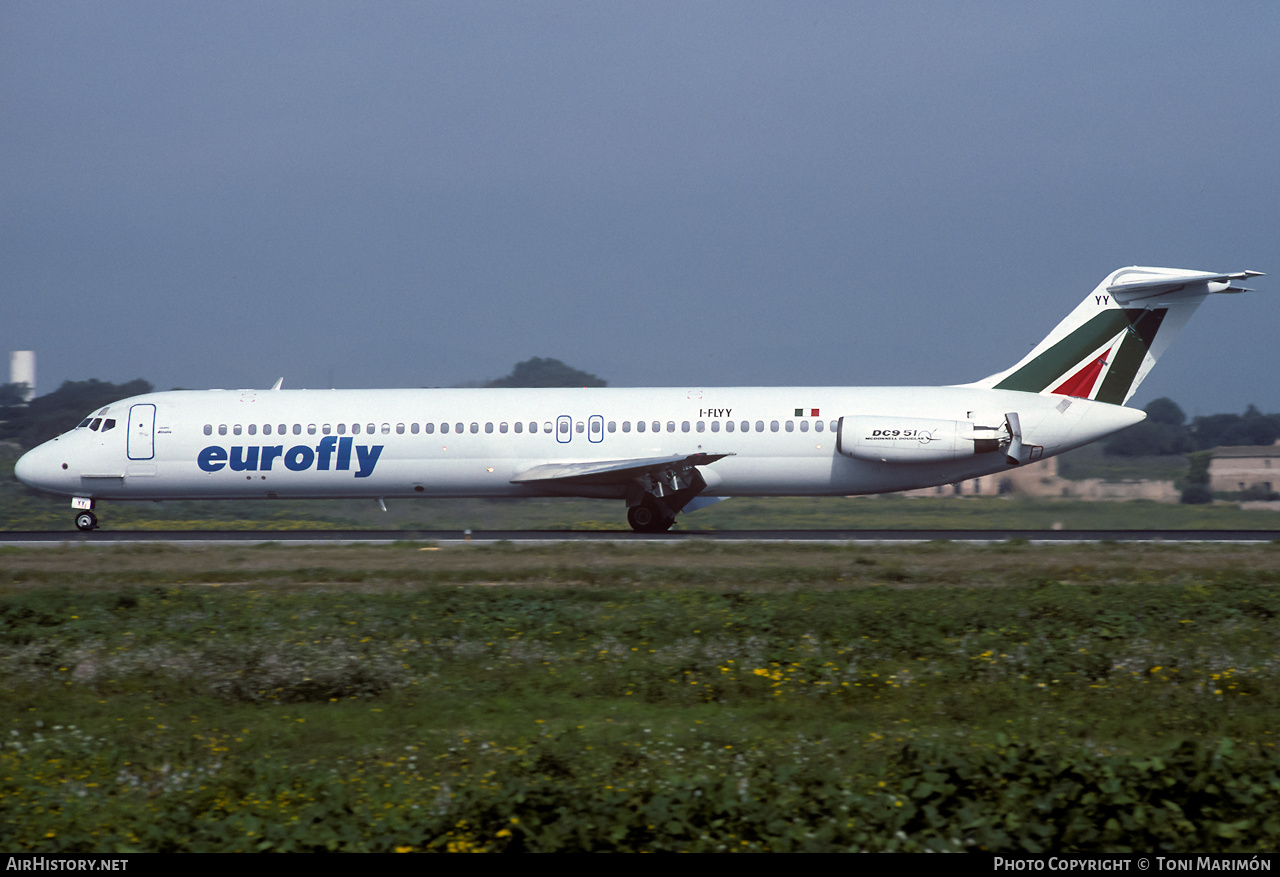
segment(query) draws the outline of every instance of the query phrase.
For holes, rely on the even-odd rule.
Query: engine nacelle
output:
[[[977,426],[973,422],[911,417],[863,415],[840,418],[837,448],[839,453],[852,458],[876,462],[947,462],[999,450],[1002,439],[1008,440],[998,427]]]

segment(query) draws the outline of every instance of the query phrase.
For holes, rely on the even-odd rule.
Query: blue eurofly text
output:
[[[227,467],[235,471],[270,471],[275,460],[282,457],[285,468],[291,471],[306,471],[314,466],[317,471],[350,471],[352,462],[353,438],[329,436],[322,439],[316,447],[298,445],[285,450],[283,445],[269,446],[232,446],[229,450],[220,446],[210,446],[203,449],[197,457],[197,465],[204,471],[212,473]],[[370,477],[385,446],[381,445],[354,446],[357,468],[354,478]]]

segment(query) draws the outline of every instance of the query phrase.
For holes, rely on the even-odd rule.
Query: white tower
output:
[[[24,401],[29,401],[35,396],[35,351],[12,351],[10,357],[10,383],[25,384],[26,388],[23,395]]]

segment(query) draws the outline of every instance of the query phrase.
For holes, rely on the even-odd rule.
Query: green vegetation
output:
[[[1188,455],[1188,470],[1181,498],[1181,502],[1185,504],[1204,504],[1212,502],[1213,497],[1210,488],[1210,480],[1209,467],[1212,455],[1208,452],[1203,451]]]
[[[1083,480],[1097,478],[1108,481],[1161,480],[1178,482],[1187,474],[1187,463],[1185,455],[1146,455],[1120,456],[1108,454],[1103,446],[1095,443],[1066,453],[1058,457],[1058,470],[1061,477],[1071,480]]]
[[[91,379],[86,381],[67,381],[56,391],[34,398],[29,404],[17,405],[12,391],[0,395],[0,441],[16,442],[22,449],[29,449],[72,428],[94,410],[133,395],[152,392],[152,385],[140,379],[122,384],[115,384]]]
[[[523,388],[580,387],[607,387],[607,381],[589,373],[574,368],[557,359],[534,357],[516,364],[510,374],[488,382],[485,386],[492,387]]]
[[[1274,620],[1280,612],[1278,546],[960,546],[942,542],[891,548],[759,546],[695,542],[679,545],[314,547],[2,549],[0,560],[0,832],[19,850],[837,850],[1274,851],[1280,843],[1280,693]]]

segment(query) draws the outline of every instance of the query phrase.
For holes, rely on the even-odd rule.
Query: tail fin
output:
[[[1262,274],[1252,271],[1224,274],[1163,268],[1129,267],[1113,272],[1074,310],[1022,360],[1009,369],[976,382],[972,386],[1078,397],[1116,404],[1126,403],[1177,333],[1208,294],[1245,292],[1233,282]]]

